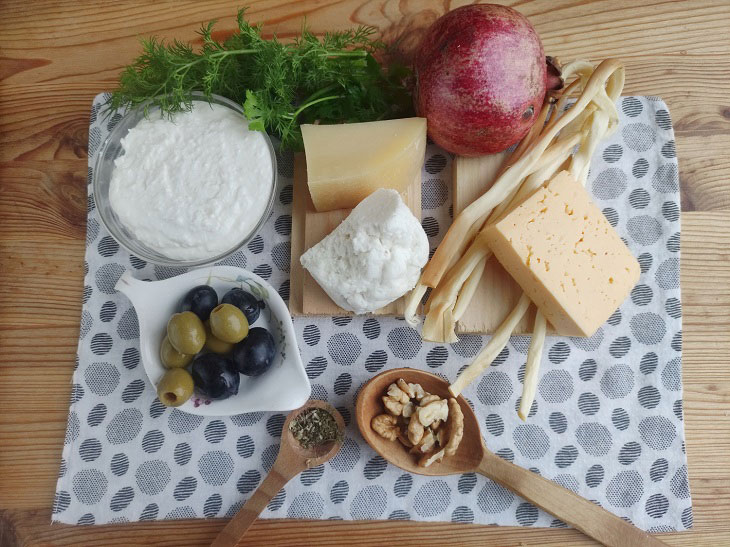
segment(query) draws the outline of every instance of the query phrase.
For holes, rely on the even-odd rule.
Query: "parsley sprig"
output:
[[[214,20],[201,28],[202,46],[197,52],[191,44],[178,41],[166,42],[154,37],[142,40],[143,53],[121,73],[118,87],[107,104],[109,108],[135,107],[149,101],[148,106],[158,106],[165,115],[191,110],[193,91],[201,91],[207,96],[218,94],[242,104],[251,129],[267,131],[279,137],[284,148],[302,149],[300,123],[334,123],[368,121],[405,116],[410,113],[411,101],[406,82],[410,72],[405,67],[393,65],[387,68],[380,65],[374,56],[384,52],[386,45],[374,37],[375,28],[363,26],[351,30],[327,33],[320,39],[304,27],[300,36],[290,43],[282,43],[276,38],[262,39],[260,25],[253,25],[245,20],[245,10],[239,10],[237,18],[238,30],[221,43],[213,38]]]

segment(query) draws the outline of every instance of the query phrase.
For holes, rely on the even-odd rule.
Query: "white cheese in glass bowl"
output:
[[[245,118],[231,109],[218,104],[195,101],[193,110],[176,114],[170,119],[161,117],[143,119],[120,141],[125,153],[116,159],[109,189],[109,202],[120,221],[141,243],[172,260],[199,260],[217,256],[233,248],[252,233],[267,209],[273,182],[273,169],[270,151],[266,138],[261,132],[248,130]]]

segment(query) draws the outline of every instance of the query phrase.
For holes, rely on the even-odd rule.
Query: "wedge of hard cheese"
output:
[[[306,156],[308,184],[314,206],[319,212],[345,208],[353,208],[366,197],[379,188],[388,188],[403,192],[420,174],[424,159],[426,143],[426,118],[408,118],[394,120],[332,125],[301,125]]]
[[[497,258],[549,321],[559,332],[575,336],[591,336],[610,316],[627,296],[638,280],[640,269],[637,261],[582,186],[567,172],[561,172],[503,219],[489,228],[487,235],[490,247]]]

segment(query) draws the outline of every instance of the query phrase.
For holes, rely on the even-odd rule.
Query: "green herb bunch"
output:
[[[363,26],[353,30],[327,33],[320,39],[304,28],[301,35],[291,43],[282,43],[277,38],[263,39],[260,26],[247,23],[243,8],[237,15],[238,30],[222,43],[212,38],[214,20],[201,28],[202,48],[196,52],[191,44],[175,41],[166,43],[154,37],[142,41],[143,53],[121,73],[118,88],[111,97],[107,108],[135,107],[148,101],[147,107],[156,106],[167,115],[192,109],[192,92],[199,91],[206,95],[217,94],[242,104],[251,129],[266,131],[279,137],[283,147],[298,150],[302,148],[301,124],[359,122],[407,116],[411,110],[411,100],[406,83],[410,71],[402,66],[382,67],[374,57],[386,47],[374,37],[375,29]]]

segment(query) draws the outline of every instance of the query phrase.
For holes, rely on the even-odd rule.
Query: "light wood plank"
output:
[[[417,547],[423,544],[472,547],[520,546],[562,547],[566,545],[585,547],[598,545],[575,530],[561,529],[550,530],[510,527],[492,527],[457,524],[423,522],[362,521],[354,525],[330,521],[263,520],[255,523],[247,533],[245,546],[272,545],[298,547],[303,545],[342,546],[344,536],[348,546],[370,546],[391,541],[395,537],[400,537],[399,544],[408,547]],[[174,547],[209,545],[226,522],[220,519],[206,520],[182,520],[128,525],[81,527],[66,525],[47,525],[51,511],[33,511],[10,511],[0,514],[0,532],[11,540],[18,538],[26,541],[28,545],[49,544],[60,546],[83,545],[91,547],[153,545]],[[723,545],[730,542],[730,533],[717,524],[692,533],[693,545]],[[685,533],[670,533],[657,536],[670,545],[686,546],[689,536]],[[729,507],[720,505],[712,514],[719,522]]]
[[[468,307],[456,326],[456,333],[491,333],[495,331],[514,308],[522,294],[521,288],[494,257],[490,257],[486,264],[481,278]],[[476,157],[455,157],[453,162],[452,177],[453,210],[455,216],[488,190],[495,181],[499,170],[509,154],[501,153],[488,156]],[[532,334],[535,314],[535,309],[532,305],[526,314],[513,330],[513,334]]]

